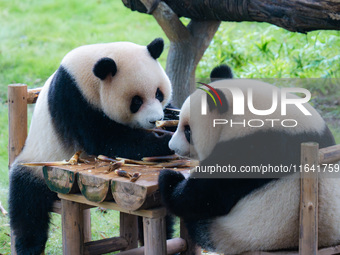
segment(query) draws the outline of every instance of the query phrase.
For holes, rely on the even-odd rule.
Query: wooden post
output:
[[[120,236],[126,239],[128,243],[128,245],[125,250],[133,249],[138,247],[138,222],[137,217],[138,216],[121,212],[120,213]]]
[[[62,230],[63,252],[64,255],[82,255],[84,252],[84,225],[82,205],[78,203],[69,201],[63,199],[61,200],[62,206]]]
[[[14,84],[8,86],[8,115],[9,133],[8,152],[9,162],[8,166],[10,167],[14,160],[19,154],[24,146],[27,135],[27,85],[21,84]],[[15,244],[15,237],[13,232],[11,229],[11,254],[16,255]]]
[[[20,153],[24,145],[27,135],[27,85],[21,84],[14,84],[8,86],[8,104],[9,110],[8,116],[9,126],[9,142],[8,146],[9,162],[9,167],[14,160]]]
[[[83,209],[83,213],[84,229],[84,242],[90,242],[92,240],[91,227],[91,213],[90,209]]]
[[[189,235],[186,227],[183,220],[181,218],[180,221],[180,237],[185,240],[186,240],[187,245],[187,249],[179,254],[183,255],[201,255],[201,248],[194,243],[191,239]]]
[[[319,148],[317,143],[303,143],[301,146],[301,166],[302,170],[301,175],[301,182],[300,205],[300,224],[299,247],[299,255],[317,255],[318,251],[318,174],[317,170],[319,158],[318,148]]]
[[[145,254],[150,255],[163,255],[167,254],[166,239],[166,234],[165,217],[153,218],[151,218],[143,217],[144,233]]]

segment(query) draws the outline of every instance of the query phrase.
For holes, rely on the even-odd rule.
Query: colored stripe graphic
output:
[[[198,83],[207,87],[211,90],[213,91],[213,92],[217,97],[222,107],[222,102],[220,97],[217,92],[213,87],[209,85],[204,83],[198,82]],[[212,94],[208,91],[200,87],[199,89],[201,89],[207,93],[208,93],[215,103],[216,107],[217,105],[217,104]]]
[[[207,90],[201,87],[197,88],[200,89],[206,92],[213,100],[215,104],[216,107],[217,105],[216,101],[213,95]]]

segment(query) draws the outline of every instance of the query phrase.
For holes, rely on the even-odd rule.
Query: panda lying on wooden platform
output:
[[[192,178],[185,179],[181,173],[170,170],[163,170],[159,177],[160,192],[164,203],[170,212],[183,218],[194,241],[204,248],[226,254],[238,254],[246,251],[287,249],[298,247],[299,236],[299,216],[300,182],[298,178],[263,179]],[[314,108],[307,104],[303,105],[313,116],[305,116],[296,106],[288,106],[285,119],[295,119],[299,124],[295,127],[285,128],[277,121],[273,129],[271,124],[258,128],[223,125],[212,126],[213,119],[226,119],[241,123],[243,118],[247,122],[251,119],[282,119],[280,111],[276,111],[269,116],[252,115],[246,108],[244,115],[232,115],[234,104],[231,93],[218,93],[225,107],[216,107],[214,102],[208,100],[206,116],[201,117],[201,99],[205,92],[198,89],[186,100],[181,109],[179,125],[169,144],[170,148],[180,155],[193,155],[200,160],[200,166],[208,166],[217,162],[221,165],[233,165],[238,171],[242,166],[261,165],[300,165],[300,146],[302,142],[314,141],[319,143],[320,148],[334,145],[334,139],[324,121]],[[319,247],[334,245],[340,243],[340,178],[319,178]],[[259,81],[227,79],[210,83],[214,88],[220,85],[237,87],[246,94],[247,88],[252,88],[255,109],[268,109],[268,100],[271,104],[273,86]],[[213,77],[223,77],[222,73],[229,73],[225,78],[231,78],[227,66],[213,72]],[[259,121],[251,124],[258,125]]]
[[[11,227],[16,237],[16,249],[18,254],[39,254],[43,252],[48,235],[49,212],[57,196],[48,189],[43,178],[41,167],[29,167],[20,165],[21,162],[36,162],[57,161],[68,159],[78,150],[82,150],[91,155],[97,155],[101,154],[112,157],[116,156],[137,159],[147,156],[168,155],[174,153],[167,147],[171,136],[167,135],[159,137],[145,130],[155,127],[155,122],[162,119],[164,115],[163,109],[169,102],[172,92],[170,81],[157,60],[163,50],[164,44],[162,39],[156,39],[146,47],[127,42],[121,42],[83,46],[75,49],[66,55],[59,68],[46,82],[39,96],[32,119],[30,130],[24,148],[13,164],[10,170],[9,210]]]

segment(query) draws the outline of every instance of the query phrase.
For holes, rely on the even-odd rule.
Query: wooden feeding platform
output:
[[[136,182],[132,182],[127,178],[119,176],[113,171],[110,171],[110,162],[97,162],[91,159],[89,164],[82,163],[74,165],[54,166],[47,166],[43,167],[43,171],[46,182],[48,186],[51,190],[60,194],[73,194],[80,193],[89,201],[98,203],[106,201],[114,201],[117,205],[130,211],[152,208],[160,206],[160,195],[158,189],[158,176],[163,167],[150,165],[123,165],[120,169],[132,174],[138,171],[141,175]],[[166,168],[182,172],[181,173],[186,176],[189,176],[189,170],[190,160],[185,161],[181,160],[182,164],[186,167],[178,168]]]
[[[61,200],[63,233],[63,254],[101,254],[114,251],[122,251],[121,254],[148,254],[152,255],[171,254],[181,252],[181,254],[200,254],[199,248],[190,241],[186,230],[182,222],[180,238],[166,240],[165,225],[166,210],[161,205],[160,194],[158,190],[158,175],[163,168],[179,171],[187,177],[190,169],[191,160],[176,160],[148,165],[137,165],[125,163],[118,169],[132,175],[137,172],[141,175],[136,181],[132,181],[128,178],[120,176],[113,170],[111,162],[104,162],[89,158],[87,163],[83,163],[72,165],[44,166],[43,171],[44,177],[48,186],[52,191],[57,192]],[[90,221],[87,215],[90,207],[99,207],[120,211],[120,236],[91,242]],[[138,247],[138,239],[137,216],[143,217],[144,247]],[[167,167],[174,164],[179,167]]]

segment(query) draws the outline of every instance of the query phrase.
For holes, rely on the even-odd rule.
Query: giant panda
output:
[[[279,178],[267,178],[202,178],[193,170],[187,180],[181,173],[170,170],[162,170],[159,176],[159,186],[162,199],[164,204],[170,212],[182,218],[186,224],[190,235],[195,242],[206,249],[226,254],[237,254],[248,251],[265,250],[265,251],[296,248],[299,241],[299,211],[300,189],[299,172]],[[198,89],[183,103],[178,127],[168,146],[178,154],[197,158],[200,162],[200,166],[209,166],[217,163],[221,166],[229,164],[239,170],[242,166],[261,165],[300,165],[300,146],[302,142],[314,141],[319,143],[320,148],[334,145],[334,139],[324,121],[314,108],[308,104],[302,104],[312,115],[306,117],[295,105],[288,105],[286,116],[281,116],[279,108],[269,116],[254,116],[246,107],[244,115],[233,115],[234,102],[228,90],[217,90],[223,105],[217,107],[208,95],[207,112],[206,116],[201,115],[201,98],[207,93]],[[319,178],[319,247],[340,243],[340,178]],[[268,109],[272,101],[271,92],[275,87],[261,81],[237,79],[216,80],[209,85],[215,88],[237,87],[245,93],[249,87],[253,89],[254,108],[259,109]],[[296,119],[298,126],[286,128],[280,125],[267,124],[260,128],[239,125],[212,125],[212,119],[226,119],[241,123],[243,120],[258,119]],[[288,98],[298,98],[294,94]]]
[[[19,164],[25,162],[59,161],[70,158],[76,151],[81,150],[90,155],[97,155],[102,154],[111,157],[117,156],[136,159],[152,155],[168,155],[173,153],[168,147],[170,135],[159,136],[146,130],[155,127],[155,122],[163,118],[163,108],[168,104],[171,97],[172,89],[169,79],[157,60],[163,50],[164,44],[162,38],[153,40],[147,47],[128,42],[119,42],[98,44],[82,46],[71,51],[63,59],[58,69],[45,83],[37,101],[33,115],[29,133],[23,149],[12,165],[10,172],[9,209],[10,224],[15,236],[16,250],[18,254],[39,254],[43,252],[48,235],[49,212],[57,196],[47,188],[43,179],[41,167],[29,167]]]

